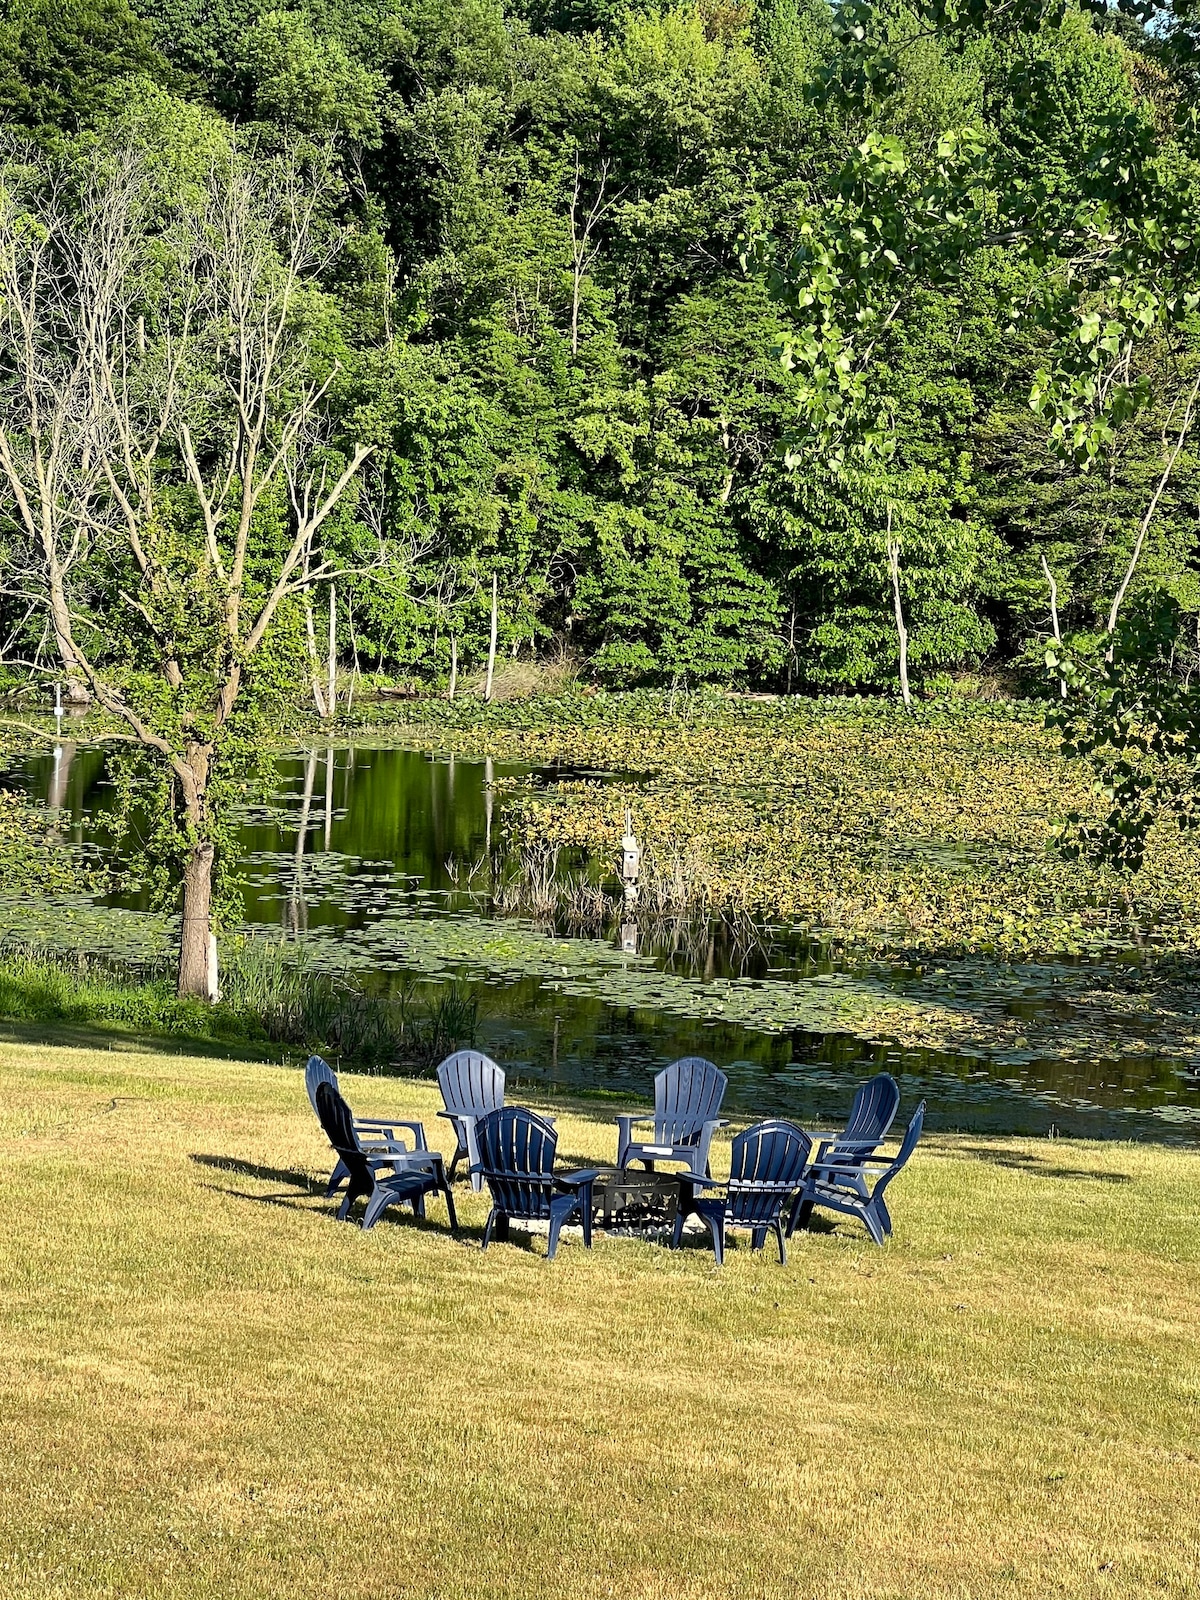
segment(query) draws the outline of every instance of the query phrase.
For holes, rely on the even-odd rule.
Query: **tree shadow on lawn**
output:
[[[285,1184],[302,1191],[300,1195],[290,1193],[262,1195],[212,1183],[202,1185],[212,1192],[262,1205],[272,1205],[289,1211],[329,1216],[332,1221],[341,1202],[341,1195],[326,1197],[327,1181],[296,1169],[276,1168],[228,1157],[197,1153],[191,1153],[190,1160],[219,1172],[251,1178],[268,1183]],[[424,1230],[446,1232],[447,1224],[434,1217],[420,1218],[411,1211],[408,1200],[389,1207],[377,1223],[405,1221]],[[304,1202],[313,1199],[328,1201],[328,1207],[316,1208]],[[474,1230],[459,1224],[460,1238],[473,1232],[482,1233],[482,1229]],[[348,1221],[357,1223],[362,1217],[352,1214]],[[364,1201],[357,1206],[360,1212],[366,1207]],[[426,1203],[435,1197],[426,1195]]]
[[[1129,1184],[1133,1179],[1126,1173],[1097,1171],[1059,1165],[1032,1154],[1016,1150],[1000,1150],[993,1147],[969,1145],[959,1145],[954,1150],[942,1152],[954,1158],[983,1161],[1012,1170],[1024,1172],[1033,1176],[1075,1181],[1089,1181],[1114,1184]]]

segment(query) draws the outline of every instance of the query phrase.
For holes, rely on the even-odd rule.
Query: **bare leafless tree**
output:
[[[97,151],[83,173],[57,174],[50,160],[8,149],[9,184],[0,188],[0,493],[23,536],[25,563],[13,563],[9,584],[45,605],[68,682],[82,687],[139,742],[166,762],[181,796],[185,831],[179,983],[181,994],[212,994],[212,887],[215,844],[210,792],[213,765],[254,658],[288,598],[337,575],[338,563],[316,541],[372,451],[361,443],[339,457],[332,449],[329,398],[337,367],[318,359],[312,314],[319,276],[339,242],[325,221],[329,171],[288,158],[244,160],[235,149],[214,159],[197,191],[166,200],[138,154]],[[160,688],[140,694],[131,661],[155,661]]]
[[[620,195],[605,197],[610,166],[606,159],[601,161],[592,183],[594,190],[590,203],[585,205],[584,192],[586,184],[581,157],[576,152],[573,185],[568,215],[571,248],[572,280],[570,327],[572,354],[577,354],[579,341],[579,322],[583,283],[599,252],[600,244],[595,235],[597,224]]]

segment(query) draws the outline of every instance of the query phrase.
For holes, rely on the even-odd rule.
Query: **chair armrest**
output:
[[[726,1187],[727,1180],[710,1178],[690,1171],[686,1171],[676,1175],[681,1183],[701,1186],[707,1188],[722,1188]]]
[[[439,1152],[423,1151],[397,1151],[375,1150],[368,1148],[363,1152],[369,1166],[373,1168],[392,1167],[397,1170],[422,1170],[430,1172],[435,1171],[441,1159]]]
[[[831,1161],[813,1161],[807,1171],[823,1171],[853,1174],[860,1171],[865,1167],[883,1167],[892,1166],[895,1156],[868,1156],[845,1162]]]
[[[653,1124],[655,1120],[654,1115],[644,1115],[632,1114],[618,1114],[614,1116],[614,1121],[631,1126],[639,1124]]]
[[[837,1147],[847,1151],[861,1150],[870,1153],[883,1141],[879,1138],[855,1139],[847,1139],[840,1136],[834,1136],[812,1141],[819,1154],[813,1160],[819,1159],[821,1152]]]
[[[417,1148],[426,1148],[424,1125],[418,1120],[395,1118],[363,1118],[355,1117],[354,1122],[356,1130],[379,1130],[392,1132],[397,1128],[407,1129],[418,1142]]]
[[[555,1182],[567,1188],[576,1188],[592,1183],[601,1175],[599,1170],[594,1169],[573,1173],[555,1174]]]

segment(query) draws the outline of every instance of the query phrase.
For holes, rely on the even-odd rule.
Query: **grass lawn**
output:
[[[893,1189],[896,1239],[879,1252],[854,1224],[796,1239],[787,1269],[741,1245],[718,1272],[710,1255],[600,1237],[590,1255],[569,1239],[551,1265],[541,1240],[477,1248],[486,1204],[458,1185],[467,1237],[452,1242],[437,1200],[424,1227],[394,1211],[370,1235],[334,1223],[319,1186],[331,1163],[295,1070],[158,1054],[10,1044],[0,1046],[0,1593],[7,1597],[278,1597],[283,1600],[497,1597],[925,1597],[1190,1595],[1200,1593],[1200,1199],[1200,1153],[1143,1146],[931,1137]],[[421,1081],[344,1079],[358,1110],[424,1116],[431,1138],[445,1144],[434,1087]],[[605,1112],[565,1101],[555,1108],[567,1161],[612,1158],[615,1131]]]

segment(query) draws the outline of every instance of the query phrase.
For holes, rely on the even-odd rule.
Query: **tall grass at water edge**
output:
[[[0,946],[0,1018],[24,1022],[121,1026],[142,1033],[221,1041],[260,1042],[304,1048],[370,1070],[428,1071],[450,1051],[473,1044],[477,1026],[476,998],[456,983],[422,998],[411,984],[390,996],[372,995],[348,977],[310,971],[301,954],[253,940],[232,946],[221,975],[221,999],[214,1005],[175,994],[173,973],[166,962],[135,964],[83,951],[62,954],[10,939]]]

